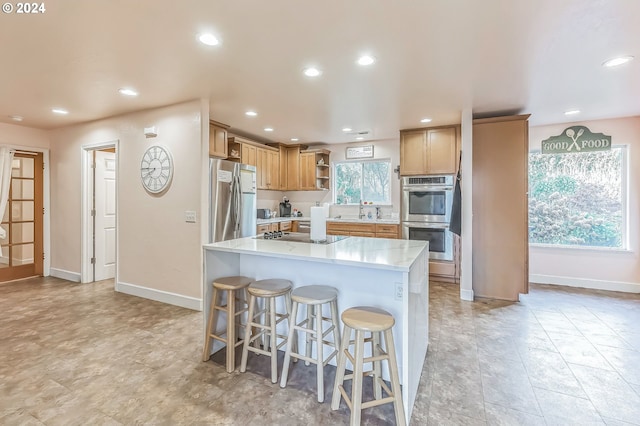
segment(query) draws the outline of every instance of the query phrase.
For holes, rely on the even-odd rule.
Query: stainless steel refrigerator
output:
[[[256,167],[219,159],[210,159],[210,189],[209,193],[210,209],[210,219],[209,242],[215,242],[256,235],[257,212],[256,207]]]

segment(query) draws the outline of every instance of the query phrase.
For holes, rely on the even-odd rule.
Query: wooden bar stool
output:
[[[397,425],[406,425],[404,410],[400,387],[392,328],[395,323],[393,316],[384,310],[372,307],[354,307],[343,312],[341,317],[344,324],[342,339],[338,356],[338,363],[333,391],[331,409],[338,410],[342,396],[351,410],[350,425],[359,425],[361,418],[361,410],[371,407],[393,402]],[[373,375],[374,400],[362,403],[362,382],[365,375]],[[381,360],[386,360],[388,364],[391,383],[390,390],[381,377]],[[352,379],[352,386],[351,399],[347,394],[343,386],[344,380]],[[372,344],[372,356],[364,359],[364,345],[366,341]],[[353,373],[345,376],[345,367],[348,358],[354,367]],[[373,363],[373,370],[364,372],[363,363]],[[385,341],[386,353],[380,344],[381,335]],[[353,357],[348,349],[351,344],[355,345]],[[355,341],[351,341],[351,331],[355,331]],[[371,332],[371,337],[365,339],[365,332]],[[382,398],[382,389],[386,391],[387,397]]]
[[[213,289],[209,317],[205,339],[205,344],[203,352],[203,361],[207,361],[210,357],[211,353],[211,347],[214,339],[222,342],[226,344],[226,368],[229,373],[235,371],[235,351],[236,347],[242,344],[243,340],[237,338],[237,326],[240,325],[238,317],[247,311],[247,298],[245,289],[249,286],[253,279],[245,276],[233,276],[218,278],[212,283]],[[227,313],[227,324],[224,332],[218,333],[216,329],[219,311]],[[226,292],[226,304],[222,305],[222,293]],[[237,292],[241,292],[244,299],[237,299]],[[238,301],[242,303],[242,308],[238,310],[237,305]],[[220,304],[218,304],[218,298],[220,295]]]
[[[283,321],[289,321],[291,310],[291,296],[292,282],[284,279],[268,279],[252,282],[247,289],[249,296],[248,318],[245,328],[245,336],[240,371],[245,373],[249,350],[250,351],[271,357],[271,377],[272,383],[277,383],[277,350],[287,343],[287,335],[277,334],[277,325]],[[276,308],[276,297],[285,296],[286,313],[277,313]],[[263,336],[267,337],[266,342],[261,349],[258,345],[250,346]],[[257,298],[265,298],[264,309],[257,310]],[[263,322],[256,321],[262,314],[266,315]],[[278,337],[282,340],[278,345]],[[294,345],[298,346],[294,340]],[[257,329],[261,330],[254,333]]]
[[[324,402],[324,382],[323,367],[338,353],[337,349],[340,341],[338,320],[337,299],[338,293],[335,288],[321,285],[311,285],[294,289],[291,295],[292,301],[291,320],[280,385],[282,388],[286,387],[290,362],[291,357],[304,360],[306,365],[314,362],[317,366],[317,396],[318,402]],[[296,339],[297,330],[306,333],[306,344],[305,355],[301,355],[297,351],[293,351],[292,344]],[[297,324],[297,316],[299,304],[307,305],[307,317]],[[322,307],[325,303],[330,305],[330,317],[324,317],[322,313]],[[324,344],[335,348],[328,357],[324,359]],[[316,341],[316,358],[311,358],[312,341]],[[327,335],[333,332],[333,341],[323,340]],[[330,322],[330,326],[324,331],[323,321]]]

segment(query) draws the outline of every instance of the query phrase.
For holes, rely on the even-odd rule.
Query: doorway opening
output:
[[[9,191],[6,207],[2,213],[0,240],[0,282],[8,281],[41,275],[43,275],[44,254],[43,243],[43,225],[44,207],[43,184],[43,152],[15,151],[11,163],[11,169],[10,182],[8,186]]]
[[[86,283],[116,278],[117,274],[117,173],[117,141],[104,144],[83,146],[83,173],[82,250],[81,282]]]

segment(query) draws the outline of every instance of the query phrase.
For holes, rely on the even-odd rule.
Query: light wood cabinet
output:
[[[519,293],[528,293],[528,199],[527,195],[528,177],[527,167],[528,155],[528,115],[513,116],[473,120],[473,153],[472,157],[473,183],[472,193],[473,211],[473,251],[472,274],[474,296],[515,301],[519,300]]]
[[[209,122],[209,157],[227,158],[228,156],[227,130],[230,126],[211,120]]]
[[[228,137],[228,150],[230,154],[228,160],[242,163],[252,165],[256,167],[256,181],[257,189],[280,189],[280,177],[279,173],[280,159],[280,155],[278,149],[236,136]]]
[[[241,155],[240,162],[246,164],[250,165],[257,166],[257,150],[256,146],[242,142],[241,147]]]
[[[256,183],[257,189],[267,189],[268,173],[269,173],[268,166],[268,155],[266,149],[256,147]]]
[[[280,222],[279,225],[279,230],[282,231],[291,231],[292,225],[292,221],[287,221],[283,222]]]
[[[399,237],[399,225],[397,224],[360,223],[344,222],[327,222],[327,235],[343,235],[363,237],[391,238],[396,239]]]
[[[316,182],[315,175],[316,177],[315,154],[312,152],[300,152],[300,183],[299,190],[312,190],[316,189]]]
[[[280,182],[280,155],[278,150],[267,150],[267,167],[268,171],[267,180],[267,189],[277,190],[281,189]]]
[[[287,170],[286,183],[285,190],[300,190],[300,146],[292,146],[286,148],[286,166]]]
[[[445,126],[431,128],[403,130],[400,135],[400,175],[456,174],[457,170],[460,145],[460,126]]]

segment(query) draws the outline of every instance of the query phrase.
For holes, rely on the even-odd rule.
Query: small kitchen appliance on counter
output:
[[[279,216],[282,217],[291,217],[291,205],[289,201],[286,196],[282,198],[284,199],[282,200],[284,201],[279,204]]]
[[[270,219],[271,217],[271,210],[269,209],[257,209],[257,218],[260,219]]]

